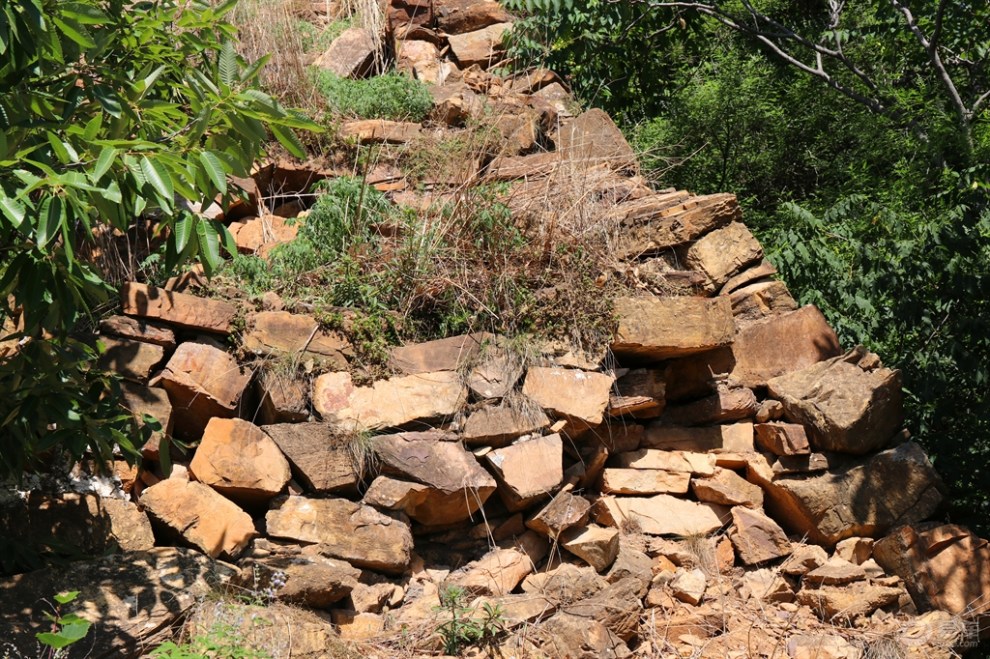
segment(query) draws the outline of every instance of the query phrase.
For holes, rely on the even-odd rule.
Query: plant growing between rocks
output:
[[[469,647],[477,647],[484,650],[496,650],[499,636],[505,631],[503,617],[500,606],[486,602],[482,605],[480,617],[475,617],[479,611],[466,605],[465,601],[468,595],[464,589],[455,585],[447,585],[440,592],[440,606],[436,609],[447,614],[451,617],[439,625],[437,631],[443,641],[445,654],[460,655]]]

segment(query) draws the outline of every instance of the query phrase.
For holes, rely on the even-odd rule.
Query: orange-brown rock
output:
[[[516,443],[510,446],[492,451],[485,456],[498,482],[498,492],[502,500],[510,511],[520,511],[541,499],[551,496],[560,486],[563,480],[563,444],[560,434],[550,435]]]
[[[344,337],[338,334],[321,330],[315,318],[302,314],[294,314],[283,311],[265,311],[249,314],[246,319],[247,327],[242,340],[244,348],[253,354],[263,356],[290,356],[300,360],[311,358],[319,359],[331,368],[344,368],[347,364],[347,356],[351,354],[350,345]]]
[[[704,425],[734,421],[754,417],[758,407],[758,403],[752,390],[745,388],[731,388],[720,385],[715,394],[693,402],[669,406],[665,409],[664,421],[676,425]]]
[[[158,345],[169,351],[174,350],[176,343],[174,332],[168,327],[145,320],[116,315],[101,320],[99,326],[101,335],[135,340]]]
[[[704,397],[716,393],[718,383],[724,380],[733,369],[735,362],[735,358],[731,344],[719,348],[667,361],[664,371],[665,387],[665,397],[669,403],[682,402]]]
[[[243,505],[256,505],[265,503],[282,491],[291,477],[289,464],[275,442],[262,430],[250,422],[240,419],[215,418],[210,420],[204,431],[204,435],[189,466],[192,476],[198,481],[208,485],[230,499]]]
[[[493,25],[511,21],[511,17],[501,5],[494,0],[441,0],[435,3],[434,8],[438,28],[448,34],[459,34],[475,31]]]
[[[761,423],[754,426],[757,440],[762,449],[779,456],[802,455],[810,454],[811,450],[804,427],[800,424],[778,423]]]
[[[856,565],[860,565],[872,558],[872,554],[875,541],[870,538],[851,537],[841,541],[835,545],[835,555],[847,561]]]
[[[207,332],[226,334],[230,333],[237,310],[235,306],[227,302],[167,291],[156,287],[134,282],[128,282],[121,288],[121,301],[123,313],[128,315],[156,319],[185,328]]]
[[[568,551],[583,560],[600,573],[608,569],[615,561],[618,555],[620,544],[619,531],[614,528],[601,527],[593,524],[573,527],[564,531],[560,537],[560,544]]]
[[[419,123],[394,121],[379,119],[347,121],[341,124],[338,129],[339,136],[345,139],[351,139],[362,145],[377,144],[404,144],[420,138],[422,134],[422,127]]]
[[[523,393],[555,417],[565,419],[576,428],[580,429],[600,424],[604,418],[604,413],[609,401],[609,395],[614,379],[608,375],[580,370],[551,367],[532,367],[528,370],[523,386]]]
[[[602,474],[601,489],[602,493],[629,495],[650,495],[663,493],[678,494],[687,494],[691,477],[690,472],[677,472],[660,469],[616,468],[606,468]]]
[[[99,341],[103,348],[96,365],[101,369],[114,371],[124,378],[140,383],[146,383],[152,372],[164,359],[165,350],[162,346],[135,340],[100,336]]]
[[[704,476],[710,476],[715,473],[716,463],[716,456],[711,454],[653,449],[641,449],[637,451],[616,455],[614,461],[615,465],[622,468],[637,469],[663,470],[671,472],[681,472]]]
[[[520,436],[538,432],[549,426],[550,421],[539,407],[509,404],[497,407],[483,407],[472,412],[465,422],[462,439],[468,446],[486,445],[496,447],[504,446]]]
[[[699,271],[705,275],[707,282],[705,289],[712,293],[721,288],[731,277],[750,265],[763,258],[763,250],[758,242],[742,222],[732,222],[726,226],[711,232],[696,241],[686,252],[685,263],[689,268]]]
[[[697,297],[664,298],[642,297],[638,298],[620,298],[615,300],[615,309],[620,323],[611,349],[620,360],[632,362],[649,362],[707,351],[733,342],[734,329],[729,302],[723,298],[710,299]]]
[[[690,452],[711,452],[715,453],[732,452],[754,452],[754,439],[753,424],[746,422],[724,425],[696,427],[669,426],[656,423],[650,424],[647,428],[641,444],[643,448],[671,450]]]
[[[256,379],[256,393],[260,401],[257,413],[257,421],[262,425],[305,422],[309,417],[309,383],[302,378],[296,377],[294,373],[285,374],[270,370],[263,370]]]
[[[504,22],[486,26],[480,29],[460,34],[453,34],[448,37],[450,48],[459,66],[463,69],[476,65],[484,70],[501,60],[503,55],[502,40],[505,32],[511,28],[511,23]]]
[[[635,169],[637,165],[637,158],[621,132],[606,112],[596,107],[582,113],[572,120],[565,123],[560,127],[557,139],[557,147],[566,159],[581,163],[586,167],[597,165],[605,165],[615,169]]]
[[[425,500],[408,513],[412,518],[426,525],[452,524],[466,520],[483,505],[496,488],[496,483],[492,476],[480,466],[474,456],[450,435],[439,432],[412,432],[373,437],[368,444],[380,469],[384,474],[423,484],[428,487]]]
[[[740,331],[735,339],[734,351],[736,362],[731,376],[747,387],[765,386],[768,380],[796,371],[841,354],[838,338],[821,313],[815,306],[809,305],[795,311],[778,315],[750,324]]]
[[[571,527],[581,525],[587,520],[591,504],[584,498],[562,490],[550,502],[525,523],[527,527],[556,541],[562,532]]]
[[[871,584],[856,584],[852,586],[822,586],[818,588],[804,587],[797,593],[797,603],[810,607],[820,618],[826,621],[841,623],[870,615],[878,609],[896,603],[903,592],[902,588]]]
[[[952,614],[986,618],[990,611],[990,542],[973,534],[969,529],[958,525],[946,524],[942,525],[909,525],[899,528],[873,545],[873,556],[886,572],[902,578],[916,605],[921,610],[942,609]]]
[[[295,239],[303,220],[294,218],[290,219],[271,214],[258,217],[246,218],[241,221],[230,223],[229,228],[239,252],[246,254],[256,254],[265,252],[273,246],[289,242]]]
[[[776,280],[770,281],[758,281],[732,292],[729,296],[733,315],[737,326],[741,329],[754,322],[797,310],[799,306],[783,282]]]
[[[161,426],[159,430],[149,431],[148,438],[140,449],[143,457],[154,461],[158,460],[160,444],[163,438],[171,436],[172,430],[172,406],[165,390],[126,382],[122,384],[123,404],[136,420],[141,428],[145,427],[144,415],[149,415]]]
[[[900,372],[884,368],[864,370],[856,363],[866,354],[864,349],[858,348],[849,353],[770,380],[767,385],[770,395],[783,403],[786,419],[805,425],[814,449],[854,454],[865,454],[885,446],[902,426],[904,414]]]
[[[461,410],[467,398],[467,389],[456,372],[442,371],[381,380],[368,387],[354,387],[349,373],[338,372],[321,375],[314,381],[313,406],[325,421],[345,430],[357,432],[382,430],[390,428],[401,428],[414,424],[431,424],[451,417]]]
[[[246,592],[264,592],[270,588],[279,601],[292,603],[310,608],[325,609],[347,597],[359,584],[360,571],[345,562],[321,557],[276,557],[253,562],[243,568],[231,581],[231,585],[241,588]]]
[[[663,411],[666,403],[665,396],[665,384],[662,372],[654,369],[633,369],[618,378],[615,384],[615,392],[610,396],[609,405],[609,416],[627,416],[638,419],[647,419],[659,416]]]
[[[652,535],[667,535],[688,536],[713,533],[730,520],[729,509],[721,505],[700,503],[664,494],[660,494],[652,497],[602,497],[596,505],[596,521],[601,524],[613,526],[632,532],[636,531]]]
[[[346,30],[332,42],[328,50],[318,57],[314,62],[314,66],[328,70],[341,77],[348,78],[362,78],[370,72],[374,64],[375,46],[374,41],[368,31],[361,27],[353,27]]]
[[[548,544],[546,540],[533,532],[526,532],[513,542],[505,542],[478,560],[469,564],[459,572],[451,575],[450,582],[473,594],[500,596],[512,592],[528,575],[532,574],[547,552]]]
[[[265,425],[261,428],[275,443],[288,460],[294,476],[309,491],[319,494],[356,491],[361,475],[353,443],[358,440],[353,436],[337,434],[328,424],[316,422]]]
[[[199,549],[212,558],[223,556],[234,559],[257,533],[250,517],[235,504],[204,484],[170,477],[144,490],[140,499],[140,503],[163,534],[174,537]]]
[[[633,208],[615,209],[612,216],[622,223],[622,232],[614,249],[616,258],[629,259],[660,253],[670,248],[689,243],[720,227],[741,219],[742,213],[734,194],[721,194],[683,197],[684,193],[673,191],[657,195],[656,201],[638,200],[629,205]]]
[[[733,524],[729,531],[729,537],[741,561],[747,565],[752,565],[787,556],[792,550],[791,544],[783,530],[775,521],[761,512],[737,505],[731,512]]]
[[[207,343],[187,342],[180,345],[167,363],[161,378],[161,386],[167,391],[173,408],[174,432],[178,437],[193,440],[199,439],[209,420],[214,417],[229,418],[235,416],[240,407],[242,396],[252,378],[250,370],[241,367],[231,355]]]
[[[861,566],[852,563],[837,556],[833,556],[822,565],[805,573],[801,582],[812,585],[844,585],[859,581],[865,581],[867,577],[866,570]]]
[[[408,375],[445,371],[456,371],[476,362],[486,345],[494,339],[493,335],[485,333],[475,333],[392,348],[389,361],[392,367]]]
[[[276,499],[266,516],[268,537],[318,544],[320,554],[345,560],[356,566],[393,574],[401,574],[410,564],[413,541],[408,525],[385,515],[368,506],[338,498],[318,499],[290,496]]]
[[[691,491],[699,501],[732,506],[739,505],[751,508],[758,508],[762,507],[764,497],[762,489],[758,486],[751,483],[731,470],[716,468],[714,475],[707,477],[696,477],[691,479]]]

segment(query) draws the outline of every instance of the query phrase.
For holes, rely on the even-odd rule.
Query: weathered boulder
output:
[[[802,583],[810,585],[844,585],[859,581],[866,581],[867,573],[863,567],[849,562],[837,556],[833,556],[820,566],[809,571],[804,574]]]
[[[561,126],[556,140],[558,151],[567,159],[580,163],[586,168],[595,165],[605,165],[613,169],[635,169],[637,162],[636,156],[620,130],[604,110],[593,108],[584,112]]]
[[[672,426],[653,423],[647,427],[641,443],[642,448],[670,450],[689,452],[752,452],[754,448],[753,424],[748,422],[704,427],[690,427]]]
[[[505,542],[478,560],[471,563],[450,576],[450,581],[472,594],[500,596],[512,592],[525,578],[536,570],[536,566],[546,555],[548,548],[547,540],[532,532],[526,532],[513,542]]]
[[[134,340],[159,345],[169,352],[177,346],[174,331],[167,326],[142,319],[116,315],[100,320],[99,327],[101,335]]]
[[[614,528],[607,528],[592,524],[583,526],[572,527],[563,532],[560,538],[560,543],[566,550],[585,561],[598,572],[603,572],[613,564],[618,556],[620,545],[619,531]]]
[[[721,505],[700,503],[675,497],[665,494],[660,494],[653,497],[606,497],[610,505],[596,505],[596,512],[601,513],[595,518],[599,523],[618,527],[623,530],[636,531],[652,535],[667,535],[688,536],[711,533],[721,528],[730,518],[729,509]]]
[[[256,393],[260,402],[257,414],[257,422],[262,425],[305,422],[309,417],[309,384],[304,378],[294,377],[295,373],[285,374],[263,369],[256,378]]]
[[[494,0],[444,0],[434,3],[434,11],[438,28],[448,34],[460,34],[477,30],[500,23],[505,23],[511,21],[511,17],[501,5]]]
[[[396,70],[407,74],[427,84],[434,85],[442,84],[440,52],[436,45],[428,41],[418,40],[401,40],[396,42]]]
[[[603,493],[629,495],[650,495],[663,493],[676,494],[687,494],[692,474],[687,471],[669,471],[662,469],[619,468],[606,468],[602,475],[600,488]]]
[[[735,195],[723,193],[710,195],[693,196],[681,191],[673,191],[637,200],[615,209],[609,214],[610,219],[621,223],[623,231],[613,251],[617,258],[627,259],[656,254],[673,247],[684,245],[734,221],[741,220],[742,213]]]
[[[582,525],[587,519],[591,504],[584,498],[563,490],[555,496],[550,502],[525,523],[527,527],[556,541],[562,532],[574,526]]]
[[[812,447],[820,451],[832,451],[859,455],[883,448],[903,425],[903,397],[900,372],[884,368],[865,370],[856,363],[866,355],[862,347],[844,355],[768,380],[769,394],[783,403],[786,419],[806,426]]]
[[[477,361],[487,343],[494,339],[493,335],[485,333],[475,333],[420,343],[406,345],[393,348],[390,353],[390,366],[408,375],[444,371],[457,371]]]
[[[733,345],[736,362],[731,372],[731,376],[745,386],[752,388],[766,385],[768,380],[796,371],[841,354],[838,338],[816,306],[808,305],[796,311],[782,314],[748,325],[737,334]]]
[[[116,372],[124,378],[139,383],[146,383],[152,372],[163,361],[165,354],[165,350],[162,346],[137,340],[100,336],[99,343],[103,347],[97,363],[98,368]]]
[[[666,403],[665,396],[665,384],[662,371],[651,369],[633,369],[618,378],[615,384],[615,392],[610,396],[609,405],[609,415],[613,417],[618,416],[627,416],[639,419],[647,419],[659,416],[663,411]]]
[[[705,289],[710,292],[714,292],[720,288],[733,276],[749,265],[763,258],[763,250],[758,241],[741,222],[732,222],[726,226],[711,232],[698,240],[687,250],[685,257],[685,265],[704,274],[707,280]]]
[[[826,621],[840,623],[871,615],[876,610],[896,603],[903,592],[902,588],[886,586],[871,583],[867,584],[858,583],[851,586],[823,586],[816,588],[804,586],[797,592],[797,603],[810,607],[820,618]]]
[[[879,537],[897,525],[918,522],[933,514],[942,500],[944,487],[923,450],[916,443],[908,442],[897,447],[818,475],[784,475],[761,483],[767,494],[767,508],[773,515],[792,531],[807,535],[811,541],[830,546],[845,538],[856,536]]]
[[[228,579],[235,571],[231,566],[215,561],[189,548],[161,547],[144,551],[115,554],[88,561],[77,561],[61,567],[52,567],[4,579],[0,583],[0,619],[5,620],[4,647],[19,656],[37,656],[38,648],[36,633],[51,630],[51,621],[44,616],[50,612],[51,595],[70,589],[80,591],[76,600],[66,608],[92,624],[84,641],[65,656],[105,659],[137,656],[147,648],[156,646],[172,635],[174,625],[198,602],[210,593],[216,581]]]
[[[413,424],[427,424],[448,418],[460,411],[466,401],[467,391],[458,373],[443,371],[380,380],[368,387],[354,387],[349,373],[343,372],[328,373],[320,376],[314,382],[313,401],[314,407],[324,420],[344,430],[362,432],[406,427]]]
[[[404,433],[374,437],[369,442],[369,447],[383,473],[427,485],[426,498],[408,514],[422,524],[433,525],[456,523],[467,519],[480,508],[496,488],[495,479],[479,465],[475,457],[445,433],[435,432]]]
[[[741,561],[748,565],[752,565],[787,556],[792,550],[791,544],[783,530],[775,521],[761,512],[740,506],[732,508],[731,514],[733,523],[728,535]]]
[[[704,425],[729,422],[754,417],[759,406],[753,391],[747,388],[732,388],[719,385],[715,394],[689,403],[668,406],[664,414],[664,421],[676,425]]]
[[[523,393],[555,417],[565,419],[579,429],[600,424],[604,418],[604,413],[609,401],[609,393],[614,382],[613,377],[605,374],[580,370],[551,367],[531,367],[526,374],[523,386]]]
[[[755,425],[756,437],[761,448],[774,454],[780,456],[803,455],[810,454],[811,450],[804,427],[799,424],[791,424],[779,423],[763,423]]]
[[[314,317],[302,314],[294,314],[283,311],[263,311],[250,314],[246,318],[247,328],[241,340],[246,351],[259,356],[276,356],[291,357],[297,360],[316,359],[328,368],[344,368],[347,364],[347,357],[352,352],[349,344],[345,338],[335,333],[329,333],[319,329],[319,325]]]
[[[423,130],[420,124],[413,122],[405,122],[380,119],[344,121],[338,128],[338,134],[341,138],[355,141],[360,145],[379,144],[404,144],[416,140],[422,136]]]
[[[559,612],[541,625],[538,637],[541,643],[540,648],[544,656],[567,657],[571,659],[615,659],[628,656],[630,651],[623,641],[600,622],[588,617]]]
[[[668,403],[690,401],[716,393],[719,382],[724,381],[733,369],[736,361],[732,344],[710,350],[667,361],[664,369],[665,395]]]
[[[341,77],[348,78],[358,78],[363,77],[370,73],[374,64],[375,44],[371,34],[365,29],[361,27],[353,27],[346,30],[332,42],[328,50],[314,61],[314,66],[328,70]]]
[[[672,451],[656,449],[640,449],[640,450],[615,456],[614,462],[617,467],[632,469],[657,469],[672,472],[680,472],[703,476],[710,476],[715,473],[716,457],[712,454],[681,451]]]
[[[250,516],[235,504],[204,484],[170,477],[142,491],[140,502],[160,533],[168,538],[175,538],[200,550],[212,558],[220,556],[236,557],[257,533]]]
[[[614,303],[619,325],[611,349],[620,360],[631,362],[650,362],[702,352],[733,343],[734,329],[729,301],[723,298],[678,297],[666,298],[640,297],[636,298],[617,298]]]
[[[167,391],[173,410],[173,426],[176,437],[197,441],[212,417],[230,418],[237,415],[242,397],[251,380],[251,370],[241,367],[231,355],[208,343],[186,342],[179,346],[167,363],[160,380],[161,386]]]
[[[368,506],[342,499],[311,499],[295,496],[276,498],[266,516],[267,534],[271,537],[318,544],[320,554],[345,560],[357,566],[392,574],[402,573],[409,566],[413,544],[409,525],[381,513]]]
[[[484,70],[501,60],[503,54],[502,41],[505,32],[511,28],[511,23],[496,23],[474,31],[458,34],[452,34],[448,38],[451,51],[462,70],[476,64]]]
[[[207,332],[227,334],[231,331],[233,322],[237,314],[237,308],[228,302],[169,291],[145,284],[128,282],[121,288],[121,301],[123,314],[156,319],[185,328]]]
[[[597,593],[578,602],[561,607],[566,613],[584,618],[589,621],[599,622],[624,641],[633,639],[637,633],[642,612],[642,597],[646,591],[646,584],[640,580],[632,577],[626,577],[613,582]]]
[[[316,422],[265,425],[261,428],[275,443],[288,460],[294,476],[310,491],[318,494],[355,491],[361,479],[359,457],[353,444],[357,440],[354,436],[337,434],[328,424]]]
[[[185,626],[184,632],[187,638],[215,638],[223,639],[216,644],[221,646],[217,656],[232,656],[228,652],[238,653],[242,651],[255,653],[255,656],[278,657],[291,657],[295,659],[320,659],[326,657],[328,649],[340,647],[343,634],[339,634],[326,615],[307,610],[299,606],[288,605],[277,602],[268,605],[250,604],[233,601],[223,601],[215,604],[195,607]]]
[[[357,585],[362,572],[346,562],[322,557],[272,557],[258,561],[252,561],[243,567],[232,579],[232,584],[248,591],[264,592],[270,589],[277,600],[298,604],[311,608],[327,608],[348,596]]]
[[[794,592],[787,580],[775,570],[771,568],[745,571],[737,588],[741,596],[746,599],[753,598],[759,600],[778,602],[792,602],[794,598]]]
[[[691,479],[691,490],[695,497],[700,501],[732,506],[740,505],[752,508],[758,508],[762,507],[764,495],[761,488],[743,478],[733,471],[728,469],[716,468],[714,475],[707,477],[696,477]]]
[[[827,552],[821,547],[817,545],[811,545],[801,544],[792,547],[792,551],[785,561],[781,563],[779,568],[781,573],[793,576],[802,576],[808,572],[824,565],[828,558]]]
[[[496,447],[505,446],[520,436],[538,432],[550,426],[550,421],[542,410],[534,405],[523,405],[509,404],[496,407],[481,407],[470,414],[466,419],[462,436],[464,443],[470,446],[484,445]]]
[[[835,556],[839,557],[847,561],[856,565],[860,565],[872,558],[873,549],[875,541],[870,538],[851,537],[837,543],[835,549]]]
[[[141,428],[145,428],[144,414],[154,418],[161,426],[160,430],[149,431],[149,435],[144,445],[140,448],[143,458],[158,461],[160,445],[163,438],[171,436],[172,432],[172,407],[166,391],[162,389],[146,387],[138,384],[122,382],[123,405],[130,412]]]
[[[670,583],[671,591],[674,597],[681,601],[694,606],[700,604],[705,592],[707,588],[707,579],[703,570],[699,568],[695,568],[691,570],[679,570]]]
[[[523,373],[524,361],[520,356],[502,345],[496,343],[487,345],[478,357],[477,362],[467,375],[467,383],[470,390],[475,397],[479,399],[503,398],[513,389]]]
[[[209,421],[200,444],[189,466],[189,470],[195,479],[211,487],[230,499],[243,505],[255,505],[264,504],[283,490],[291,476],[288,462],[274,441],[262,430],[250,422],[240,419],[213,418]]]
[[[873,556],[886,572],[901,577],[919,610],[941,609],[955,615],[986,617],[990,610],[990,542],[977,536],[966,528],[956,525],[909,525],[899,528],[873,545]]]
[[[563,443],[560,434],[554,434],[516,443],[510,446],[489,452],[485,457],[498,481],[498,492],[506,507],[513,512],[523,510],[540,499],[551,496],[560,486],[563,480]]]

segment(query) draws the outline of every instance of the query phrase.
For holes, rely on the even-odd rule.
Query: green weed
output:
[[[447,585],[440,593],[440,605],[438,609],[451,617],[439,625],[436,630],[444,642],[444,652],[449,655],[460,655],[466,648],[474,646],[484,649],[494,649],[499,638],[505,630],[503,616],[500,606],[485,602],[481,608],[480,617],[475,617],[479,611],[464,604],[468,593],[462,588],[454,585]]]
[[[329,110],[333,115],[366,119],[378,119],[401,120],[418,122],[425,119],[433,104],[432,97],[423,83],[396,73],[391,73],[360,80],[346,79],[324,70],[314,70],[312,73],[316,87],[325,100]]]

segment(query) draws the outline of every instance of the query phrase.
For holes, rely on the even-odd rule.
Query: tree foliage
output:
[[[254,84],[263,61],[247,64],[233,49],[234,28],[223,20],[235,3],[231,0],[215,6],[197,1],[126,2],[122,0],[12,0],[0,3],[0,99],[0,308],[5,319],[20,315],[22,326],[14,336],[25,345],[0,363],[0,471],[17,473],[33,455],[60,444],[79,454],[87,444],[106,454],[114,442],[133,452],[124,417],[117,413],[112,383],[91,369],[93,350],[72,337],[74,327],[111,293],[99,264],[80,257],[80,249],[98,231],[127,232],[139,217],[155,218],[169,267],[197,257],[209,273],[219,265],[222,247],[233,248],[225,226],[193,212],[217,199],[226,204],[237,194],[227,175],[245,176],[271,133],[291,152],[304,155],[293,129],[316,127],[299,114],[283,108]]]

